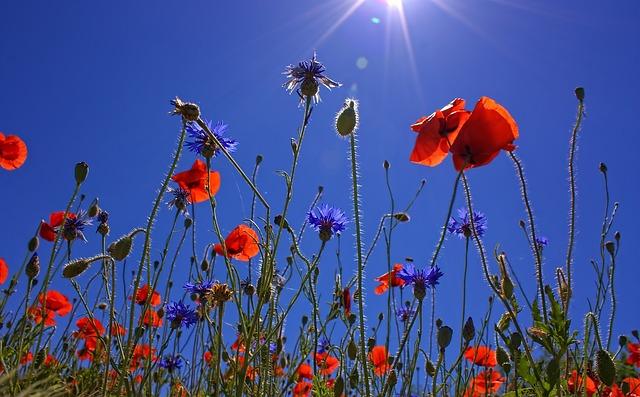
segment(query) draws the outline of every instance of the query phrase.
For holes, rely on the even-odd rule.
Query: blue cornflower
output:
[[[437,265],[429,268],[421,269],[416,269],[413,264],[409,264],[397,273],[396,277],[400,278],[405,281],[405,286],[413,285],[414,296],[418,299],[424,298],[427,288],[435,288],[435,286],[439,284],[439,278],[443,276],[444,274]]]
[[[537,246],[541,249],[547,246],[549,242],[548,238],[543,236],[540,236],[536,238]]]
[[[197,313],[193,309],[188,306],[184,305],[182,301],[174,302],[170,304],[165,308],[166,316],[167,320],[171,323],[171,328],[180,328],[183,326],[189,327],[194,324],[198,321],[198,317]]]
[[[317,60],[315,51],[311,59],[299,62],[297,66],[293,65],[288,65],[283,73],[288,80],[282,85],[290,94],[299,87],[302,97],[313,98],[316,103],[320,101],[319,92],[320,83],[329,89],[341,86],[341,83],[332,80],[328,77],[324,75],[325,69],[324,65]]]
[[[207,292],[211,290],[212,286],[214,285],[214,281],[205,281],[197,283],[191,283],[189,282],[185,283],[183,287],[188,293],[197,295],[202,298]]]
[[[85,237],[83,232],[86,226],[92,225],[92,222],[86,211],[80,210],[75,217],[67,217],[62,229],[62,235],[66,240],[70,241],[78,239],[82,240],[86,242],[87,241]]]
[[[182,358],[179,356],[175,356],[167,355],[169,356],[165,356],[160,362],[159,365],[160,367],[165,369],[170,372],[181,369],[182,365]]]
[[[208,158],[215,156],[220,150],[204,129],[195,122],[189,122],[187,125],[186,130],[192,141],[188,141],[184,144],[189,150]],[[220,121],[213,126],[212,125],[212,121],[205,121],[205,122],[209,128],[209,129],[217,139],[223,148],[230,152],[235,151],[238,144],[238,141],[232,138],[227,137],[224,135],[229,126]]]
[[[458,219],[451,217],[448,223],[447,227],[448,233],[455,234],[460,238],[467,238],[472,236],[472,228],[468,210],[465,208],[460,208],[458,211]],[[482,213],[477,211],[473,211],[473,221],[477,235],[481,237],[484,235],[487,229],[487,217]]]
[[[323,206],[317,207],[314,212],[313,210],[308,213],[308,221],[313,228],[320,233],[320,239],[323,241],[327,241],[335,234],[339,235],[343,231],[345,230],[345,226],[348,221],[344,213],[341,209],[324,204]]]
[[[331,347],[331,345],[330,340],[324,337],[318,341],[317,348],[317,353],[322,354],[329,351]]]
[[[190,198],[191,196],[190,192],[185,190],[180,187],[176,188],[169,188],[168,191],[173,197],[166,203],[170,209],[174,207],[181,211],[185,212],[187,207],[191,202]]]
[[[399,321],[403,322],[407,322],[409,320],[414,316],[416,312],[415,308],[412,307],[408,305],[406,305],[396,310],[396,315]]]

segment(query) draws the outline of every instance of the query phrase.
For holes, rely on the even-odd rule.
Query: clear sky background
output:
[[[96,196],[111,215],[112,239],[144,224],[176,142],[180,119],[168,117],[169,99],[176,96],[199,103],[206,118],[228,122],[230,135],[241,141],[235,157],[250,171],[257,153],[265,156],[259,184],[276,209],[281,207],[284,185],[274,171],[290,167],[289,138],[294,136],[302,114],[296,99],[282,90],[284,66],[310,56],[315,48],[329,75],[345,85],[331,92],[322,90],[322,102],[315,108],[303,152],[290,221],[299,225],[318,185],[325,186],[324,201],[350,211],[347,143],[332,132],[332,118],[347,96],[359,98],[361,114],[359,136],[366,243],[371,240],[380,216],[389,210],[381,163],[390,160],[393,187],[400,206],[410,200],[422,177],[428,181],[411,214],[412,222],[398,227],[392,253],[395,262],[411,256],[420,266],[428,261],[437,240],[455,176],[450,158],[433,170],[407,161],[415,138],[408,125],[459,96],[467,99],[470,108],[481,95],[491,96],[508,108],[519,124],[518,154],[524,162],[539,230],[551,240],[545,252],[545,280],[551,284],[554,269],[564,263],[567,243],[568,198],[567,165],[569,135],[576,115],[575,86],[586,87],[586,116],[580,136],[577,163],[579,185],[575,274],[574,326],[578,327],[593,292],[594,273],[588,260],[599,256],[598,243],[604,203],[603,182],[597,166],[601,160],[608,165],[612,199],[622,203],[613,229],[622,231],[622,241],[617,274],[618,309],[617,334],[638,327],[638,233],[640,192],[636,175],[640,78],[640,1],[404,0],[405,31],[399,11],[378,0],[366,0],[345,18],[354,0],[276,0],[268,1],[4,2],[0,7],[0,132],[20,135],[29,145],[29,158],[21,170],[0,173],[0,253],[15,270],[24,258],[26,244],[39,222],[53,211],[63,209],[73,187],[73,164],[86,160],[92,169],[83,190],[89,199]],[[476,207],[488,216],[487,249],[500,243],[533,296],[533,263],[517,221],[526,218],[514,169],[508,158],[502,154],[491,165],[469,171]],[[458,330],[463,241],[448,237],[439,263],[445,273],[440,289],[437,315]],[[224,159],[217,159],[213,166],[222,172],[222,187],[217,197],[225,234],[249,215],[251,194]],[[475,252],[470,267],[469,312],[478,318],[484,313],[488,293]],[[152,252],[157,256],[172,216],[162,209]],[[214,240],[203,204],[198,213],[200,245]],[[366,272],[369,279],[386,271],[386,259],[381,245]],[[373,282],[367,281],[369,314],[373,319],[387,298],[372,295]],[[90,255],[99,250],[99,237],[91,231],[77,254]],[[355,267],[347,250],[353,242],[349,232],[342,241],[347,275]],[[327,255],[320,268],[329,281],[336,265],[334,255]],[[73,296],[71,288],[64,280],[55,280],[53,285]],[[188,169],[195,158],[186,153],[178,169]],[[306,251],[311,252],[316,242],[307,237]],[[304,310],[302,306],[289,323],[295,323]],[[178,266],[188,267],[187,252]]]

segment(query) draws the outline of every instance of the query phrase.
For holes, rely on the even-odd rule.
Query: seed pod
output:
[[[443,350],[447,348],[449,345],[451,341],[453,333],[453,331],[450,327],[446,326],[443,326],[438,329],[437,338],[438,343],[439,347]]]
[[[34,252],[38,249],[39,245],[39,240],[38,236],[35,236],[31,238],[28,243],[28,249],[30,252]]]
[[[25,273],[30,280],[35,279],[38,275],[40,271],[40,262],[39,257],[37,253],[34,253],[31,258],[27,264],[25,269]]]
[[[344,137],[351,135],[357,128],[359,116],[358,111],[358,102],[352,99],[347,99],[344,104],[342,109],[338,113],[336,117],[335,124],[336,130],[338,134]]]
[[[75,178],[77,185],[81,184],[85,181],[88,174],[89,168],[88,164],[85,162],[80,162],[75,165]]]
[[[209,263],[205,256],[202,261],[200,266],[202,271],[205,272],[207,272],[209,269]]]
[[[614,383],[616,376],[616,370],[615,365],[610,355],[607,351],[603,350],[599,350],[596,355],[595,366],[598,377],[605,385],[610,386]]]

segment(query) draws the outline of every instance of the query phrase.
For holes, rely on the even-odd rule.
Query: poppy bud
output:
[[[347,351],[349,359],[354,360],[356,359],[357,355],[357,346],[353,339],[351,339],[348,345],[348,347]]]
[[[131,253],[133,240],[130,235],[125,235],[118,240],[110,244],[107,251],[112,258],[117,261],[121,261],[127,258],[130,253]]]
[[[357,110],[358,106],[358,102],[352,99],[347,99],[344,104],[342,108],[338,113],[335,120],[335,126],[338,134],[344,137],[351,135],[357,128],[359,115]]]
[[[184,221],[184,225],[185,229],[187,229],[191,227],[193,223],[193,221],[190,217],[186,217]]]
[[[400,222],[407,222],[410,220],[410,216],[406,213],[404,212],[401,212],[393,214],[393,217]]]
[[[610,386],[614,383],[616,376],[616,370],[615,365],[610,355],[607,351],[603,350],[599,350],[596,355],[595,363],[597,376],[605,385]]]
[[[187,103],[183,102],[180,98],[177,97],[169,102],[175,107],[170,113],[172,115],[181,115],[184,120],[189,121],[197,121],[200,116],[200,111],[199,106],[193,103]]]
[[[85,181],[88,174],[89,167],[87,163],[85,162],[80,162],[75,165],[75,178],[77,185],[81,184]]]
[[[70,262],[64,266],[62,273],[65,278],[72,278],[76,277],[85,272],[88,268],[90,264],[89,260],[85,259],[79,259]]]
[[[620,335],[618,342],[619,342],[620,347],[623,347],[627,345],[628,340],[627,336],[623,335]]]
[[[136,340],[141,338],[144,335],[145,331],[145,327],[141,326],[139,326],[135,328],[134,335]]]
[[[575,94],[577,99],[582,102],[584,100],[585,96],[585,91],[583,87],[577,87],[575,90]]]
[[[606,164],[602,162],[599,163],[599,168],[600,172],[605,173],[607,173],[607,169],[608,171]]]
[[[288,229],[289,227],[288,223],[281,214],[274,216],[274,223],[279,226],[285,229]]]
[[[426,368],[425,368],[428,375],[432,377],[435,375],[435,367],[433,363],[429,360],[427,360],[426,364]]]
[[[28,243],[28,249],[30,252],[34,252],[38,249],[39,245],[39,240],[38,236],[35,236],[31,238]]]
[[[305,315],[303,315],[301,319],[302,326],[305,326],[306,325],[308,321],[308,317]]]
[[[471,317],[469,317],[465,323],[462,331],[463,337],[466,342],[470,341],[474,338],[475,334],[475,327],[473,321]]]
[[[501,347],[497,347],[496,351],[496,355],[497,361],[500,366],[502,366],[506,363],[509,363],[510,359],[509,356],[505,350]]]
[[[313,78],[305,78],[301,84],[300,87],[300,92],[303,96],[307,98],[311,98],[313,97],[318,93],[319,87],[318,83],[315,78],[311,77]]]
[[[247,284],[244,288],[243,292],[248,296],[251,296],[255,294],[255,287],[252,285],[254,284]]]
[[[449,345],[451,341],[453,333],[453,331],[450,327],[446,326],[443,326],[438,329],[437,338],[437,340],[438,344],[441,349],[442,350],[446,349]]]
[[[34,253],[31,258],[27,264],[25,269],[25,273],[30,280],[35,279],[38,275],[40,271],[40,262],[39,257],[37,253]]]
[[[335,379],[335,380],[333,388],[334,394],[332,395],[337,396],[341,396],[343,395],[344,387],[344,379],[340,376]]]
[[[615,245],[612,241],[608,241],[605,243],[605,247],[608,252],[611,256],[614,256],[615,254]]]
[[[519,348],[522,342],[522,336],[517,332],[513,332],[509,340],[509,345],[510,349],[515,350]]]
[[[205,258],[204,257],[201,263],[201,269],[203,272],[207,272],[209,269],[209,263],[207,259]]]
[[[395,386],[397,382],[397,375],[395,370],[391,370],[393,371],[390,371],[388,381],[393,391],[393,386]],[[335,394],[335,396],[339,396],[339,394]]]

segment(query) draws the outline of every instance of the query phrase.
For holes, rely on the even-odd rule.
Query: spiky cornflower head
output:
[[[226,283],[215,282],[207,292],[205,296],[206,300],[214,305],[218,306],[222,306],[223,304],[231,299],[233,292]]]
[[[184,120],[189,121],[197,121],[200,116],[200,111],[199,106],[193,103],[189,103],[183,102],[180,98],[176,97],[177,98],[170,100],[170,104],[175,108],[169,113],[172,115],[181,115]]]
[[[348,221],[344,213],[341,209],[324,204],[308,213],[308,221],[312,228],[318,232],[321,240],[324,241],[328,241],[334,234],[338,235],[345,230]]]
[[[326,69],[323,64],[317,61],[316,53],[314,52],[310,60],[301,61],[297,65],[288,65],[283,73],[288,80],[282,85],[290,93],[299,88],[302,98],[312,98],[317,104],[320,100],[319,91],[319,85],[322,84],[328,89],[341,86],[341,83],[335,81],[326,76],[324,73]]]
[[[186,130],[189,136],[193,140],[185,142],[185,146],[191,151],[201,155],[206,158],[214,157],[220,150],[220,149],[206,131],[196,122],[189,122],[187,125]],[[213,134],[220,144],[227,152],[231,152],[235,151],[238,144],[237,140],[224,136],[229,126],[220,121],[212,126],[212,121],[205,121],[205,122]]]
[[[183,326],[188,328],[194,324],[198,321],[198,316],[196,312],[191,308],[183,303],[182,301],[177,301],[179,302],[174,302],[166,306],[165,311],[167,320],[171,323],[171,327],[175,329],[183,327]]]
[[[110,230],[110,228],[108,224],[109,217],[109,213],[108,212],[101,209],[99,209],[98,213],[96,217],[96,218],[99,223],[97,228],[97,232],[104,236],[108,235]]]
[[[193,283],[188,282],[184,284],[183,289],[190,294],[195,296],[198,300],[202,301],[206,295],[211,289],[214,284],[214,281],[201,281],[203,282]]]
[[[472,236],[472,227],[471,222],[472,220],[467,209],[461,207],[458,211],[458,219],[452,216],[448,222],[447,229],[450,234],[454,234],[461,238],[468,238]],[[473,223],[478,237],[482,237],[485,233],[487,229],[487,217],[482,213],[477,211],[473,211]]]
[[[62,235],[66,240],[71,241],[78,239],[87,242],[83,232],[86,227],[92,225],[92,221],[84,210],[80,210],[75,217],[67,217],[64,224],[62,228]]]
[[[403,322],[403,323],[408,321],[415,315],[416,311],[416,309],[409,305],[406,305],[396,310],[396,317],[397,317],[399,321]]]
[[[412,285],[413,287],[414,296],[419,300],[423,299],[426,294],[426,288],[435,288],[435,286],[439,284],[439,280],[444,274],[437,265],[429,268],[421,269],[417,269],[413,264],[409,264],[397,273],[396,277],[400,278],[405,281],[405,286]]]
[[[317,348],[317,353],[323,354],[323,353],[327,352],[331,348],[331,344],[330,340],[324,337],[318,341]]]
[[[169,372],[174,372],[172,371],[177,370],[181,369],[182,365],[182,358],[179,356],[175,356],[167,355],[160,361],[159,365],[160,367],[165,369]]]
[[[191,203],[190,199],[191,195],[189,191],[185,190],[180,187],[176,188],[169,188],[167,192],[173,196],[167,203],[168,207],[171,208],[175,207],[182,212],[186,212],[187,206]]]

